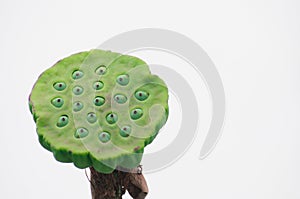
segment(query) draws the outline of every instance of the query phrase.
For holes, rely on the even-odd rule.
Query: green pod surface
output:
[[[98,49],[72,55],[61,60],[41,74],[34,86],[29,98],[29,107],[36,123],[39,140],[42,146],[53,153],[55,159],[61,162],[73,162],[76,167],[81,168],[93,167],[98,171],[104,173],[111,173],[116,167],[131,168],[139,166],[145,146],[151,143],[167,120],[168,114],[168,89],[165,83],[158,76],[151,74],[148,65],[143,61],[135,57]]]

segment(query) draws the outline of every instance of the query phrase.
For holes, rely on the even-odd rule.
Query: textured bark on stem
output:
[[[128,191],[131,196],[135,199],[144,199],[148,192],[148,188],[144,176],[140,173],[138,168],[126,172],[118,170],[114,170],[111,174],[105,174],[98,172],[93,168],[90,168],[91,174],[91,185],[92,199],[122,199],[122,195],[125,194],[126,190]]]

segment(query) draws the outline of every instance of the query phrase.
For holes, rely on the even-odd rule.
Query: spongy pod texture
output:
[[[29,98],[29,106],[35,122],[40,144],[54,154],[55,159],[61,162],[73,162],[76,167],[81,168],[93,167],[98,171],[104,173],[110,173],[117,168],[133,168],[139,165],[144,151],[144,147],[152,142],[161,128],[166,123],[168,116],[168,89],[165,83],[158,76],[151,74],[148,65],[140,59],[135,57],[97,49],[72,55],[59,61],[40,75],[33,88]]]

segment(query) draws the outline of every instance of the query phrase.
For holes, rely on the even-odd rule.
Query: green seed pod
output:
[[[76,167],[81,168],[94,167],[98,172],[111,173],[116,167],[133,168],[139,166],[145,146],[151,143],[158,133],[160,128],[166,123],[168,115],[168,90],[165,83],[156,75],[152,75],[147,64],[143,61],[135,57],[97,49],[72,55],[57,62],[54,66],[46,70],[38,79],[33,88],[29,98],[30,110],[36,123],[39,141],[42,146],[53,153],[56,160],[63,162],[73,162]]]

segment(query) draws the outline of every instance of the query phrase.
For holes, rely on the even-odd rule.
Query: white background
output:
[[[94,48],[104,41],[117,34],[139,28],[151,27],[169,29],[184,34],[202,46],[215,63],[223,81],[227,100],[226,121],[221,139],[212,154],[204,160],[197,159],[210,121],[209,99],[207,91],[199,79],[202,92],[196,96],[203,99],[198,102],[202,120],[198,136],[192,146],[183,157],[172,165],[158,172],[146,174],[150,192],[147,198],[155,199],[159,198],[250,199],[300,199],[300,138],[299,133],[300,93],[299,75],[300,69],[300,15],[300,3],[296,0],[267,0],[187,1],[162,0],[142,1],[138,0],[122,1],[36,1],[30,0],[24,1],[0,0],[0,19],[1,93],[0,182],[0,198],[29,199],[71,198],[75,199],[90,198],[89,184],[82,170],[77,169],[73,165],[56,162],[50,153],[43,149],[38,142],[33,121],[28,108],[27,99],[33,85],[39,74],[63,57],[77,52]],[[163,132],[147,150],[154,151],[167,145],[177,132],[170,123],[180,119],[173,115],[180,112],[175,98],[171,96],[171,105],[174,113]],[[151,63],[151,56],[143,53],[142,57]]]

